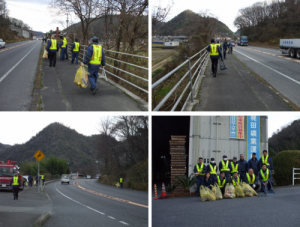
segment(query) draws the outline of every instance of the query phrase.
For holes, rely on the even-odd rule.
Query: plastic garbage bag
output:
[[[215,185],[211,185],[212,190],[211,190],[215,196],[216,198],[216,200],[220,200],[223,199],[222,193],[217,183],[213,184]]]
[[[227,68],[225,65],[224,60],[220,60],[220,70],[226,70]]]
[[[237,197],[245,197],[245,195],[242,187],[241,184],[237,184],[235,187],[235,192]]]
[[[244,182],[242,184],[245,196],[248,197],[252,197],[254,195],[253,191],[254,191],[256,195],[257,195],[257,194],[253,188],[249,185]]]
[[[214,194],[209,188],[201,186],[200,189],[201,202],[202,201],[215,201],[216,199],[215,195]]]
[[[44,49],[43,57],[44,59],[48,59],[48,54],[46,49]]]
[[[225,189],[224,198],[230,198],[232,199],[236,197],[235,192],[235,188],[231,183],[227,183]]]
[[[75,77],[74,82],[78,87],[85,88],[88,86],[88,73],[85,69],[84,66],[80,66],[80,67],[77,71]]]

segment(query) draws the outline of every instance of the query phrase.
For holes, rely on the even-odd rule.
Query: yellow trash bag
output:
[[[88,73],[85,69],[84,66],[80,66],[80,67],[77,71],[75,77],[74,82],[78,87],[85,88],[88,86]]]
[[[251,191],[252,195],[253,196],[257,196],[257,192],[248,184],[247,184],[244,182],[242,183],[244,188],[247,188],[247,191]],[[251,194],[249,192],[246,193]],[[246,194],[246,196],[250,196],[248,195]]]
[[[118,189],[120,186],[119,182],[118,182],[115,184]]]
[[[230,198],[232,199],[236,197],[235,192],[235,188],[231,183],[227,183],[225,189],[224,198]]]
[[[200,190],[201,201],[215,201],[216,199],[216,198],[212,191],[208,188],[202,186],[201,185]]]
[[[46,49],[44,49],[43,57],[44,59],[48,59],[48,54]]]
[[[235,188],[235,192],[237,197],[245,197],[245,195],[242,187],[241,184],[236,184]]]
[[[212,191],[214,194],[217,200],[219,200],[223,199],[222,193],[217,183],[215,183],[213,187],[212,185]]]

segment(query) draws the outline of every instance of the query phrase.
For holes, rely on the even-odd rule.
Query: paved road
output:
[[[283,226],[287,226],[294,227],[299,226],[300,218],[299,211],[300,205],[300,186],[290,186],[286,187],[281,187],[273,188],[276,194],[265,197],[250,197],[231,199],[225,199],[212,202],[201,202],[199,197],[184,197],[159,200],[153,200],[152,211],[152,227],[169,227],[198,226],[196,225],[211,227],[217,226],[246,227],[251,227],[262,226],[266,227]]]
[[[31,97],[39,56],[41,45],[41,41],[26,41],[22,42],[7,44],[5,49],[0,49],[0,65],[1,63],[0,72],[0,111],[25,111],[29,110],[31,102]]]
[[[51,217],[44,226],[48,227],[65,225],[66,226],[137,226],[148,226],[148,208],[142,206],[148,206],[148,193],[118,188],[97,183],[97,180],[84,180],[76,181],[72,180],[69,185],[62,185],[58,182],[49,184],[45,187],[53,203],[53,208]],[[135,205],[116,200],[115,197],[124,200],[128,200],[136,204]],[[106,195],[113,196],[110,198],[104,197],[104,193]]]
[[[300,75],[299,71],[300,65],[300,60],[294,59],[282,54],[279,50],[266,48],[254,47],[251,46],[247,47],[234,47],[234,53],[240,61],[265,80],[286,97],[299,107],[300,107]]]

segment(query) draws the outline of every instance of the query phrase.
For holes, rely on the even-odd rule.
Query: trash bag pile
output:
[[[74,82],[78,87],[85,88],[88,86],[88,73],[85,69],[84,66],[80,66],[80,67],[77,71],[75,77]]]
[[[235,187],[230,183],[227,183],[225,189],[224,198],[230,198],[232,199],[236,197],[235,191]]]
[[[246,191],[245,195],[248,196],[250,196],[250,192],[251,192],[252,195],[251,196],[256,196],[257,196],[257,192],[249,185],[244,182],[242,183],[245,191]]]
[[[222,193],[217,183],[213,184],[215,185],[211,185],[212,189],[211,191],[213,192],[216,198],[216,200],[220,200],[223,199]]]
[[[245,197],[243,186],[241,183],[240,184],[236,184],[235,188],[235,192],[237,197]]]
[[[46,49],[44,49],[43,57],[44,59],[48,59],[48,54]]]
[[[200,191],[201,201],[215,201],[216,199],[216,198],[213,192],[208,188],[204,187],[201,184]]]

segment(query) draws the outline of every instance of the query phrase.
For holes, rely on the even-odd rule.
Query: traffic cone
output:
[[[162,193],[160,198],[167,198],[167,196],[164,183],[162,183]]]
[[[155,194],[154,200],[155,199],[159,199],[159,197],[157,195],[157,188],[156,184],[154,184]]]

